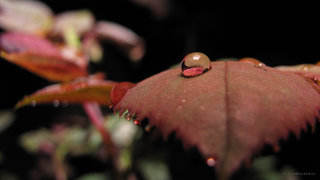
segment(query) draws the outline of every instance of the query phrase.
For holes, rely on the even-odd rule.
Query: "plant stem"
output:
[[[52,156],[53,160],[52,159],[55,172],[55,176],[56,180],[67,180],[67,177],[64,165],[64,159],[65,155],[64,154],[61,150],[61,148],[57,147],[58,148],[54,151]]]
[[[114,166],[114,168],[118,169],[117,166],[116,158],[117,156],[116,146],[115,146],[110,134],[103,124],[103,116],[100,108],[98,104],[94,102],[85,102],[84,104],[83,102],[83,107],[87,114],[89,118],[93,124],[97,129],[101,135],[103,140],[103,142],[106,147],[108,156],[111,160]]]

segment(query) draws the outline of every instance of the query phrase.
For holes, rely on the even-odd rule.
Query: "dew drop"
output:
[[[243,58],[239,60],[239,62],[250,63],[250,64],[254,64],[254,67],[257,68],[261,69],[262,70],[267,71],[266,67],[265,69],[265,64],[258,60],[254,58],[246,57],[247,58]]]
[[[239,62],[241,62],[253,64],[257,65],[258,64],[264,64],[262,62],[254,58],[248,57],[246,57],[239,60]]]
[[[135,125],[140,125],[140,122],[137,120],[135,120],[133,121]]]
[[[131,120],[131,116],[128,112],[125,116],[125,119],[129,121]]]
[[[53,104],[54,107],[58,107],[60,103],[59,100],[54,100],[52,104]]]
[[[301,67],[301,70],[305,71],[309,71],[312,67],[312,65],[308,64],[304,65]]]
[[[208,166],[212,167],[216,165],[216,161],[213,157],[209,157],[206,162]]]
[[[37,102],[34,100],[31,101],[31,106],[34,107],[37,105]]]
[[[204,54],[200,52],[194,52],[185,56],[182,61],[181,65],[182,75],[185,77],[192,77],[200,75],[211,69],[211,62],[209,58]]]

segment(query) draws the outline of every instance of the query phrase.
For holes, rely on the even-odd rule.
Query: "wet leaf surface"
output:
[[[0,35],[0,43],[1,57],[38,75],[52,81],[69,81],[78,77],[87,76],[87,60],[86,56],[82,53],[70,48],[64,47],[58,47],[54,45],[50,42],[45,39],[36,36],[18,33],[5,33]]]
[[[116,83],[111,81],[102,80],[96,77],[92,77],[86,78],[82,78],[74,80],[75,81],[59,84],[51,85],[40,90],[28,96],[27,96],[16,105],[16,109],[26,105],[30,105],[34,106],[40,104],[47,104],[49,103],[55,106],[71,104],[75,103],[92,102],[90,101],[96,102],[102,105],[108,105],[111,103],[110,96],[110,92],[112,88]]]
[[[212,69],[204,74],[189,78],[183,77],[180,68],[168,70],[153,76],[139,83],[127,92],[123,98],[114,109],[122,113],[128,110],[130,114],[135,114],[136,120],[140,121],[145,118],[149,118],[149,125],[158,127],[165,138],[173,132],[180,138],[186,147],[196,146],[205,158],[214,160],[219,179],[227,179],[244,161],[248,160],[266,144],[274,146],[278,145],[279,140],[287,138],[290,131],[299,136],[302,129],[306,130],[308,122],[314,128],[320,105],[320,95],[310,82],[303,77],[291,72],[285,72],[265,66],[260,66],[250,63],[226,61],[222,62],[212,62]]]

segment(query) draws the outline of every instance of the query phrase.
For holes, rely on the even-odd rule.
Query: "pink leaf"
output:
[[[121,25],[114,23],[105,21],[101,21],[96,24],[96,25],[91,32],[86,35],[84,39],[84,43],[85,49],[89,50],[91,45],[94,43],[96,38],[98,38],[104,40],[108,40],[120,46],[124,51],[133,61],[137,61],[141,59],[144,55],[145,51],[144,42],[142,38],[140,37],[135,33],[129,29]]]
[[[85,76],[87,75],[87,57],[81,52],[74,49],[63,46],[60,47],[56,46],[49,41],[40,37],[35,36],[26,34],[18,33],[5,33],[0,35],[0,43],[1,57],[38,75],[52,81],[69,81],[78,77]]]
[[[93,27],[95,20],[95,19],[93,15],[90,11],[86,10],[78,10],[76,11],[69,11],[58,14],[55,18],[55,20],[52,31],[51,33],[55,35],[63,35],[68,28],[72,28],[78,35],[82,35],[84,33],[88,31]]]
[[[131,114],[135,114],[136,120],[140,121],[145,118],[149,118],[149,125],[158,127],[165,138],[172,132],[176,132],[176,136],[181,138],[186,147],[196,146],[210,165],[215,165],[219,179],[226,179],[245,161],[255,154],[266,144],[277,146],[280,139],[285,139],[291,131],[298,136],[302,129],[306,130],[307,122],[313,126],[319,114],[320,102],[320,95],[310,82],[295,73],[285,72],[259,64],[227,61],[223,62],[212,62],[212,69],[200,75],[189,78],[182,76],[180,68],[171,69],[153,76],[139,83],[127,92],[115,108],[122,113],[127,110]]]

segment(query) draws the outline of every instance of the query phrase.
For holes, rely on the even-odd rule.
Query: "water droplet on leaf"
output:
[[[182,75],[186,77],[192,77],[200,75],[211,69],[211,62],[209,58],[204,54],[200,52],[193,52],[184,57],[181,64]]]
[[[34,107],[37,105],[37,102],[34,100],[31,101],[31,106]]]
[[[58,107],[60,103],[59,104],[59,100],[54,100],[52,104],[53,104],[54,107]]]
[[[209,157],[206,162],[208,166],[212,167],[216,165],[216,161],[213,157]]]
[[[312,67],[313,66],[309,64],[307,65],[303,65],[301,68],[301,70],[305,71],[309,71]]]
[[[140,125],[140,122],[137,120],[135,120],[133,121],[135,125]]]
[[[265,69],[265,64],[258,60],[254,58],[246,57],[247,58],[243,58],[239,60],[239,62],[250,63],[250,64],[254,64],[254,67],[261,69],[265,71],[267,71],[266,67]]]
[[[131,115],[128,113],[124,116],[126,120],[130,121],[131,119]]]

